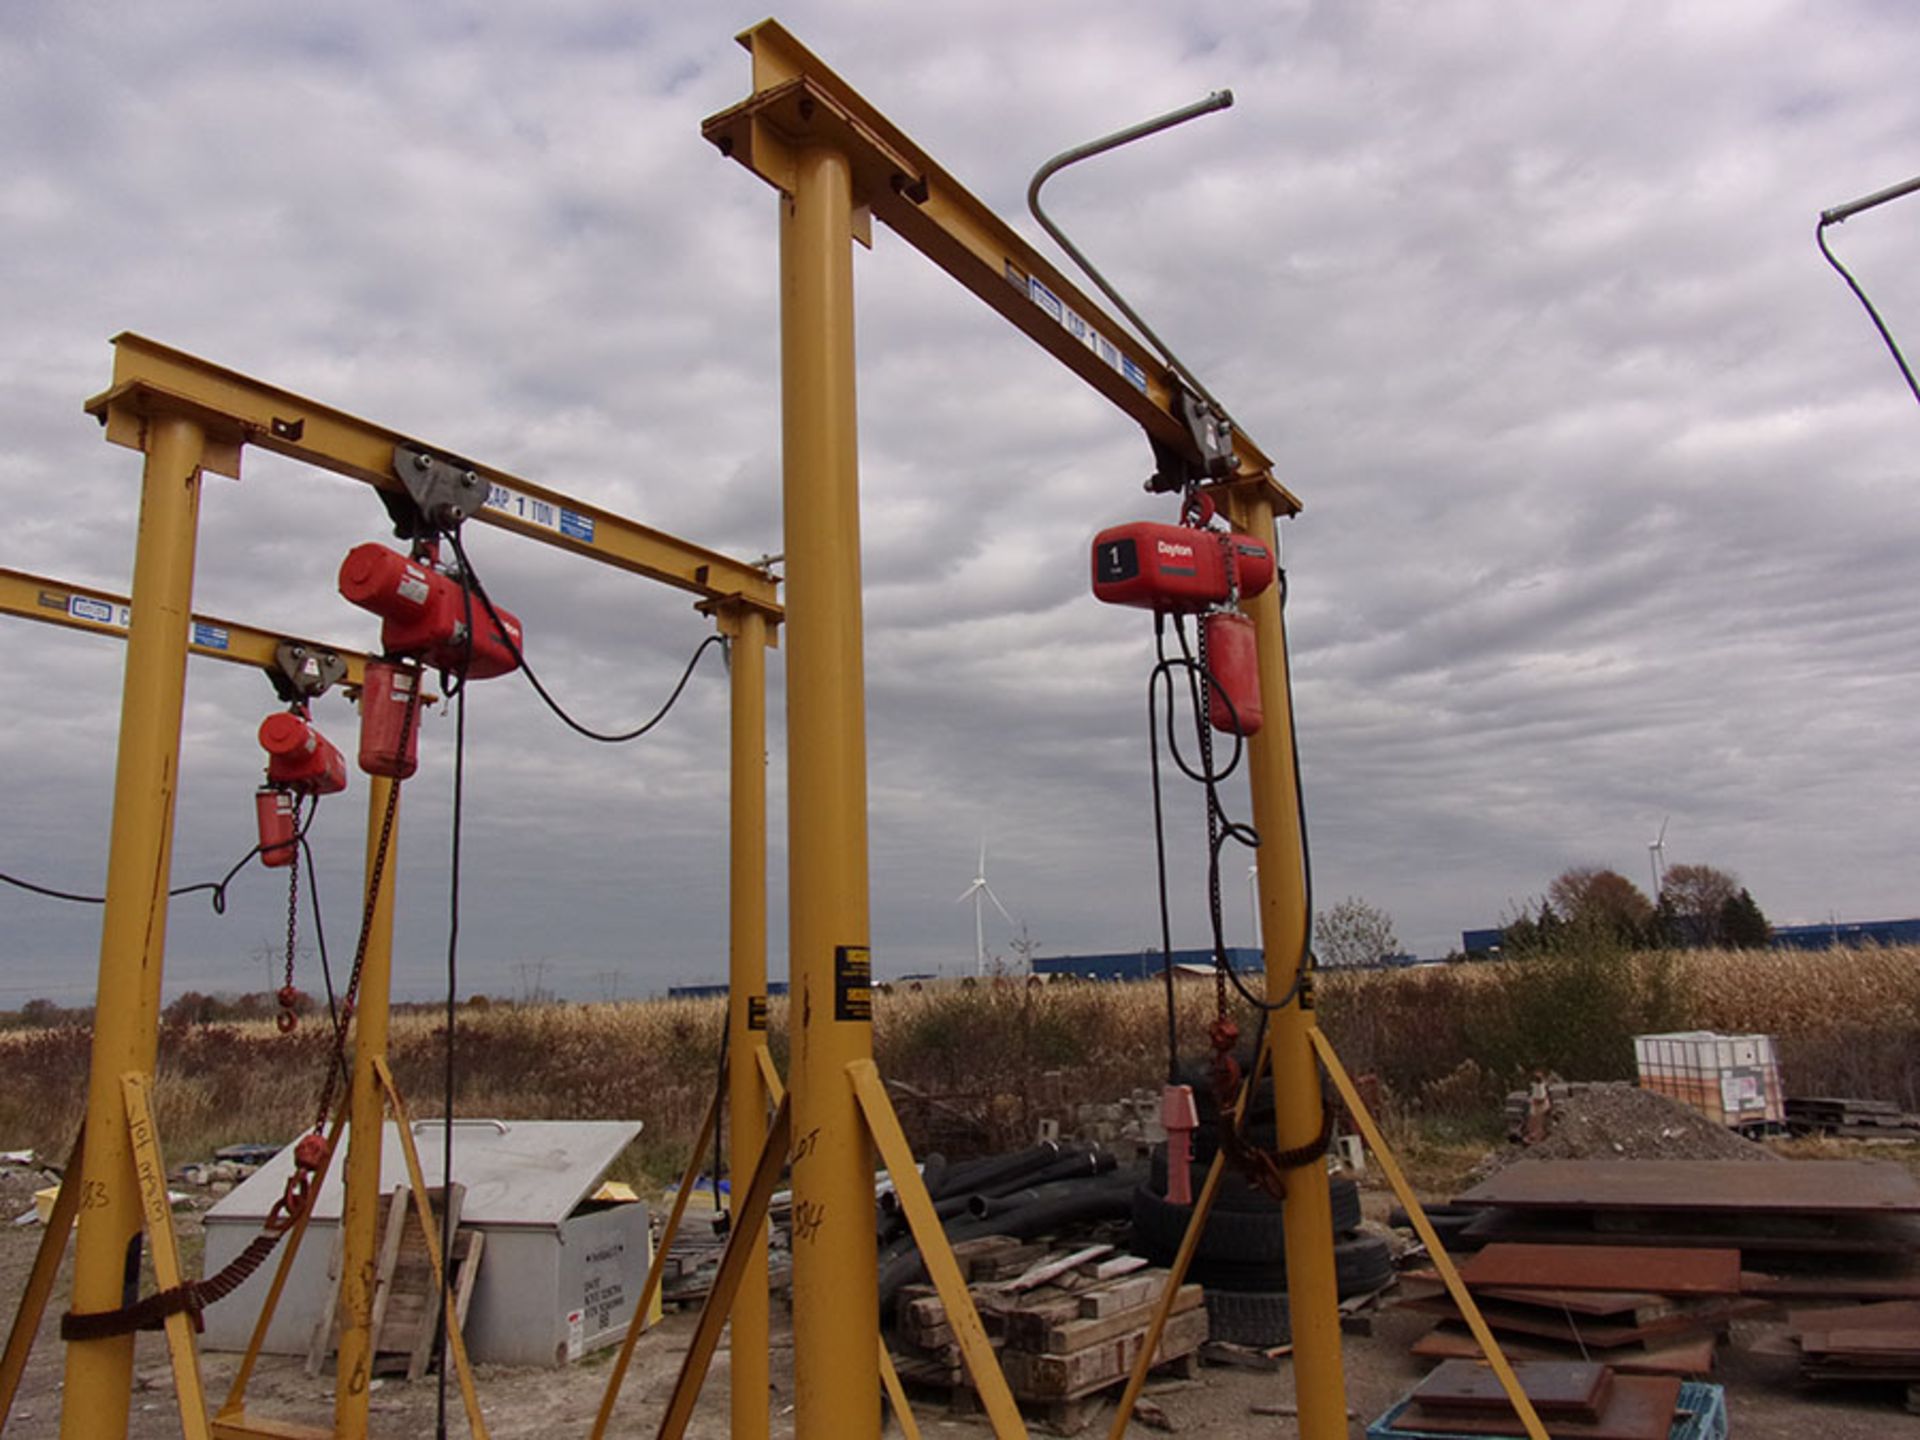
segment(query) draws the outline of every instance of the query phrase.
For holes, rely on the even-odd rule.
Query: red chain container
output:
[[[1202,620],[1206,663],[1214,683],[1208,686],[1209,720],[1215,729],[1245,737],[1258,733],[1263,721],[1255,625],[1251,618],[1239,612],[1225,611],[1209,614]]]
[[[320,734],[304,716],[291,712],[277,712],[264,719],[258,733],[259,742],[268,753],[267,783],[304,795],[334,794],[344,789],[347,782],[346,764],[340,751]]]
[[[421,675],[414,668],[384,659],[367,662],[360,699],[361,725],[358,760],[361,769],[371,775],[403,780],[416,773],[419,707],[417,693]]]
[[[523,630],[517,617],[496,605],[500,625],[496,627],[483,599],[472,596],[473,639],[470,655],[464,639],[470,604],[459,583],[436,569],[372,541],[351,549],[339,570],[338,585],[343,598],[383,618],[381,645],[385,653],[417,657],[433,668],[465,673],[471,679],[489,678],[517,669]]]
[[[267,786],[256,791],[256,806],[261,863],[268,868],[282,868],[293,864],[297,858],[295,800],[292,792]]]

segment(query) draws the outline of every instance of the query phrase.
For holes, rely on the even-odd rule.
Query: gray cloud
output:
[[[1063,147],[1231,84],[1236,108],[1061,177],[1049,203],[1260,442],[1309,509],[1285,528],[1297,699],[1318,894],[1384,904],[1410,947],[1435,954],[1580,862],[1645,874],[1645,844],[1669,812],[1668,856],[1737,870],[1775,920],[1910,914],[1918,581],[1911,402],[1859,310],[1811,247],[1816,212],[1919,170],[1908,14],[1879,5],[1633,7],[980,5],[929,11],[819,0],[790,17],[795,31],[1018,229],[1030,170]],[[79,402],[108,383],[107,336],[128,327],[746,559],[781,550],[775,211],[770,193],[699,140],[698,120],[745,95],[744,8],[652,14],[579,0],[506,16],[354,3],[320,12],[23,5],[0,28],[1,485],[9,566],[123,588],[131,565],[138,458],[105,446]],[[1155,935],[1144,722],[1151,622],[1086,597],[1086,541],[1101,525],[1169,513],[1138,489],[1150,457],[1127,423],[884,230],[857,258],[874,937],[883,971],[968,962],[971,917],[955,903],[984,837],[996,890],[1048,951],[1133,947]],[[725,950],[726,683],[710,657],[656,736],[612,754],[572,739],[516,679],[475,686],[469,717],[464,958],[468,987],[511,991],[534,975],[585,996],[721,974]],[[111,642],[11,624],[0,638],[11,702],[0,736],[1,869],[84,889],[103,878],[121,657]],[[493,593],[523,616],[540,673],[591,724],[649,714],[709,628],[685,597],[483,530],[469,545]],[[386,525],[363,488],[253,453],[243,482],[208,479],[195,603],[205,610],[367,646],[376,627],[332,594],[339,556]],[[197,661],[189,685],[176,882],[216,874],[248,847],[264,684]],[[435,715],[402,826],[401,990],[442,984],[452,716]],[[257,985],[285,894],[254,870],[222,920],[191,899],[174,906],[169,988]],[[0,997],[91,992],[98,916],[0,890]],[[1899,333],[1920,334],[1912,201],[1833,233]],[[335,963],[350,947],[363,788],[356,784],[317,827]],[[1170,788],[1178,938],[1204,932],[1199,796]],[[775,972],[784,949],[784,650],[770,665]],[[1226,884],[1229,937],[1245,939],[1244,859]],[[320,719],[347,746],[354,719],[334,700]]]

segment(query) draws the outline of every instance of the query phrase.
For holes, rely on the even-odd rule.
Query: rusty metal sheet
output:
[[[1722,1212],[1643,1214],[1628,1211],[1580,1212],[1517,1210],[1489,1207],[1460,1232],[1463,1243],[1508,1242],[1593,1246],[1637,1245],[1682,1248],[1733,1248],[1760,1253],[1902,1256],[1920,1250],[1920,1226],[1911,1217],[1874,1215],[1836,1218],[1779,1214],[1738,1215]]]
[[[1568,1416],[1596,1418],[1609,1394],[1614,1372],[1606,1365],[1587,1362],[1555,1361],[1522,1361],[1511,1368],[1535,1410],[1543,1416]],[[1411,1392],[1414,1405],[1427,1413],[1467,1411],[1508,1413],[1512,1406],[1497,1376],[1487,1366],[1453,1358],[1440,1364]]]
[[[1551,1423],[1551,1434],[1558,1440],[1667,1440],[1676,1414],[1681,1382],[1678,1377],[1616,1376],[1600,1414],[1593,1421],[1559,1417]],[[1527,1433],[1517,1414],[1471,1413],[1417,1414],[1411,1405],[1389,1427],[1390,1431],[1434,1433],[1438,1428],[1457,1435],[1521,1436]]]
[[[1461,1205],[1563,1210],[1856,1215],[1920,1213],[1920,1177],[1891,1161],[1791,1161],[1776,1163],[1694,1160],[1535,1160],[1516,1163],[1484,1180],[1456,1200]]]
[[[1593,1247],[1496,1242],[1459,1262],[1460,1275],[1469,1286],[1656,1293],[1668,1295],[1740,1293],[1739,1253],[1735,1250],[1612,1245],[1601,1251]]]
[[[1692,1378],[1712,1372],[1717,1337],[1709,1334],[1650,1344],[1640,1351],[1620,1350],[1608,1354],[1606,1363],[1619,1374],[1664,1374]],[[1482,1355],[1478,1342],[1464,1326],[1455,1322],[1444,1322],[1411,1343],[1410,1352],[1421,1359],[1477,1359]],[[1502,1337],[1500,1345],[1509,1360],[1545,1358],[1568,1353],[1562,1344],[1534,1338]]]

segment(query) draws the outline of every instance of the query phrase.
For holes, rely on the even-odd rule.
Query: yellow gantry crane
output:
[[[876,1154],[892,1176],[997,1437],[1025,1434],[873,1063],[852,252],[879,218],[1115,405],[1147,434],[1161,476],[1206,489],[1237,529],[1276,550],[1276,521],[1300,509],[1261,450],[1188,378],[1143,346],[775,21],[739,36],[752,58],[752,95],[703,123],[704,136],[779,192],[785,608],[770,574],[496,470],[470,467],[489,498],[474,518],[701,595],[702,606],[734,640],[729,1024],[736,1211],[728,1248],[657,1434],[683,1434],[723,1325],[733,1323],[733,1434],[746,1440],[767,1435],[765,1212],[777,1176],[792,1164],[796,1436],[801,1440],[878,1440],[886,1359],[878,1334],[873,1184]],[[114,386],[88,404],[113,441],[145,454],[84,1153],[71,1188],[80,1205],[73,1308],[85,1314],[119,1306],[145,1203],[156,1250],[171,1245],[170,1222],[139,1174],[158,1154],[140,1103],[155,1057],[180,717],[202,470],[236,477],[249,444],[393,491],[399,455],[434,453],[403,436],[133,335],[116,339]],[[1292,997],[1272,1015],[1260,1064],[1275,1084],[1278,1148],[1306,1153],[1323,1127],[1320,1068],[1328,1070],[1376,1150],[1379,1137],[1314,1020],[1305,880],[1280,592],[1273,587],[1241,605],[1254,624],[1266,724],[1248,743],[1254,826],[1267,840],[1257,890],[1269,994]],[[1347,1434],[1327,1174],[1313,1162],[1288,1172],[1285,1239],[1301,1435],[1324,1440]],[[765,1050],[764,653],[783,618],[788,635],[790,1075],[784,1096]],[[188,1412],[192,1337],[174,1348],[189,1437],[364,1437],[367,1284],[353,1263],[342,1265],[340,1374],[332,1430],[248,1421],[236,1394],[209,1427]],[[61,1429],[65,1440],[110,1440],[125,1433],[132,1337],[72,1344]],[[346,1228],[372,1249],[385,1043],[362,1010],[351,1099]],[[1535,1440],[1543,1433],[1390,1157],[1386,1169]],[[383,986],[394,885],[372,897]],[[1183,1271],[1219,1176],[1217,1157],[1173,1277]],[[604,1433],[631,1337],[594,1427]],[[1123,1433],[1140,1371],[1114,1425]]]
[[[877,1440],[881,1377],[868,1361],[876,1345],[873,1159],[877,1145],[911,1219],[925,1201],[873,1068],[867,987],[869,906],[852,246],[871,243],[876,217],[1093,387],[1146,432],[1165,488],[1203,484],[1237,529],[1276,552],[1276,520],[1300,509],[1264,454],[1190,379],[1144,347],[778,22],[767,20],[737,37],[751,56],[751,95],[702,124],[708,141],[776,189],[778,201],[788,676],[793,1276],[797,1440]],[[1305,873],[1280,593],[1274,586],[1241,606],[1253,618],[1266,725],[1248,742],[1254,825],[1268,847],[1257,881],[1269,995],[1292,996],[1271,1018],[1263,1062],[1275,1084],[1277,1148],[1311,1154],[1323,1123],[1319,1065],[1352,1090],[1314,1024]],[[1317,1161],[1288,1172],[1285,1245],[1302,1436],[1322,1440],[1347,1435],[1327,1172]],[[1023,1433],[929,1207],[913,1227],[997,1436]],[[1536,1418],[1482,1326],[1477,1329],[1532,1436],[1545,1440]],[[690,1362],[659,1435],[675,1436],[699,1374]],[[1219,1175],[1217,1156],[1176,1270],[1184,1270]],[[1113,1433],[1121,1434],[1155,1343],[1150,1337]],[[1477,1327],[1478,1318],[1421,1216],[1422,1233]],[[708,1309],[726,1306],[726,1286],[717,1284]],[[1395,1166],[1395,1185],[1418,1211]]]
[[[87,403],[112,442],[143,451],[145,463],[132,589],[127,600],[16,575],[5,590],[52,618],[56,595],[88,625],[126,634],[127,651],[85,1141],[64,1190],[78,1198],[73,1307],[78,1315],[110,1311],[125,1302],[125,1264],[147,1233],[165,1284],[178,1283],[170,1218],[145,1181],[158,1166],[159,1143],[140,1104],[155,1062],[185,667],[188,651],[223,637],[227,657],[262,663],[275,637],[223,622],[194,622],[191,595],[202,473],[209,470],[238,479],[244,447],[259,447],[388,491],[401,490],[400,456],[445,454],[419,441],[138,336],[117,336],[112,387]],[[782,612],[771,573],[497,469],[475,464],[467,472],[486,489],[474,519],[691,593],[734,644],[731,809],[735,871],[730,880],[730,1024],[750,1075],[765,1012],[765,864],[764,650],[775,643]],[[378,1209],[381,1114],[399,1101],[384,1070],[394,884],[390,859],[386,882],[373,892],[363,998],[355,1013],[354,1073],[349,1089],[338,1374],[333,1426],[323,1429],[248,1419],[242,1405],[250,1357],[228,1401],[210,1423],[200,1393],[188,1315],[169,1320],[183,1425],[190,1437],[329,1436],[358,1440],[367,1433],[373,1233]],[[70,1440],[107,1440],[125,1434],[134,1341],[127,1335],[70,1342],[61,1433]],[[739,1109],[734,1141],[746,1169],[759,1149],[764,1095]],[[374,776],[370,783],[369,862],[395,782]],[[485,1429],[468,1388],[468,1416],[476,1435]],[[744,1341],[755,1323],[751,1311],[735,1320]],[[763,1300],[757,1351],[765,1353]]]

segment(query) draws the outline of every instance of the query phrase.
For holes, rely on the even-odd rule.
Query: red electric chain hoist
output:
[[[290,866],[296,861],[297,798],[337,793],[347,786],[346,762],[340,751],[313,726],[303,700],[288,711],[272,713],[261,724],[257,738],[267,754],[266,783],[255,795],[262,865],[271,868]]]
[[[1253,621],[1238,610],[1237,601],[1260,594],[1274,582],[1274,557],[1267,547],[1244,533],[1211,528],[1212,506],[1204,500],[1192,523],[1170,524],[1143,521],[1112,527],[1097,534],[1092,547],[1092,586],[1096,598],[1107,603],[1151,610],[1160,614],[1200,614],[1203,652],[1211,682],[1208,687],[1209,720],[1215,729],[1248,737],[1259,730],[1263,719]]]

